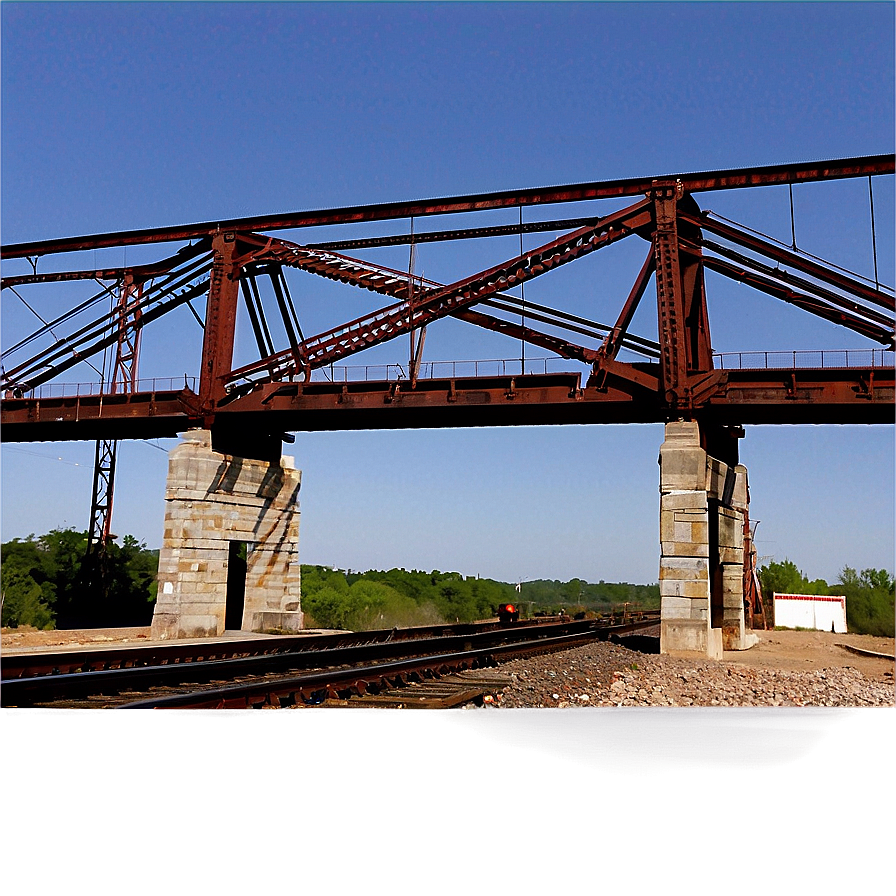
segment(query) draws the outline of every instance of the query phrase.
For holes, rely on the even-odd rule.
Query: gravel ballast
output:
[[[811,706],[839,707],[896,706],[893,672],[884,671],[880,677],[868,677],[850,664],[798,671],[774,668],[753,668],[735,663],[695,660],[636,651],[612,642],[595,642],[585,646],[550,655],[514,660],[499,667],[512,680],[495,699],[496,705],[509,708],[616,706]]]

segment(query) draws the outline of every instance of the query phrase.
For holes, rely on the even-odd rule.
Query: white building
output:
[[[846,596],[829,596],[774,593],[774,623],[776,627],[813,629],[841,633],[847,633],[846,610]]]

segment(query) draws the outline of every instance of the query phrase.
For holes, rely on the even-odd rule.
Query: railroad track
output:
[[[444,707],[485,700],[495,676],[470,681],[469,670],[484,670],[510,658],[565,649],[598,638],[628,633],[656,625],[656,613],[624,624],[549,619],[535,624],[503,624],[491,623],[330,636],[292,638],[213,645],[169,645],[110,650],[105,657],[84,658],[87,652],[65,651],[66,657],[43,655],[30,668],[20,661],[7,670],[7,658],[3,658],[2,706],[75,708],[252,708],[298,706],[387,705]],[[24,674],[53,662],[56,674]],[[115,657],[123,649],[130,654],[126,659]],[[183,650],[198,658],[184,660]],[[251,650],[253,655],[239,655],[240,650]],[[228,656],[217,656],[221,647]]]
[[[0,666],[3,681],[42,675],[109,670],[123,668],[167,665],[224,659],[261,656],[439,637],[470,635],[500,627],[498,622],[485,622],[357,632],[344,632],[326,635],[302,635],[265,638],[230,638],[223,640],[178,641],[126,646],[94,647],[37,652],[33,651],[1,655]],[[544,622],[559,622],[563,617],[548,617]]]

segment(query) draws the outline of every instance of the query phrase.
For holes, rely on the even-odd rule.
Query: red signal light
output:
[[[513,613],[515,612],[515,608],[513,604],[508,604],[506,607],[506,611],[509,613]]]

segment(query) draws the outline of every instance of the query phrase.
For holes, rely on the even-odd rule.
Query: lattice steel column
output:
[[[107,394],[128,393],[134,392],[136,387],[140,329],[140,314],[139,305],[142,294],[142,285],[134,283],[133,276],[128,274],[121,283],[118,304],[118,340]],[[95,552],[103,553],[110,534],[116,461],[118,442],[113,440],[101,440],[96,443],[92,499],[87,554],[89,559]]]

